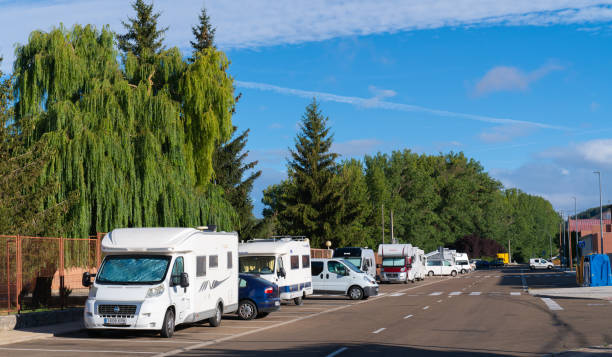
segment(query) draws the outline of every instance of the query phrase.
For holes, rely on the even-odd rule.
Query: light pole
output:
[[[604,251],[603,248],[603,219],[602,198],[601,179],[601,175],[600,171],[594,171],[594,173],[598,174],[599,184],[600,205],[600,239],[601,253],[602,255]]]

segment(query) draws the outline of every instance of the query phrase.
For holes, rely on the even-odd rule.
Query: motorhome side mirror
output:
[[[89,287],[91,284],[91,274],[88,272],[84,272],[82,278],[82,285],[85,287]]]
[[[180,286],[183,288],[185,288],[189,286],[189,280],[188,273],[184,272],[180,275]]]
[[[286,273],[285,269],[281,267],[278,272],[278,276],[280,277],[284,277],[282,278],[286,277]]]

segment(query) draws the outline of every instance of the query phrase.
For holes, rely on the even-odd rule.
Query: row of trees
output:
[[[529,195],[515,189],[504,190],[501,183],[491,178],[475,160],[466,158],[462,152],[434,155],[417,154],[408,150],[365,156],[363,160],[350,159],[337,162],[338,155],[330,151],[333,137],[317,102],[313,101],[307,108],[301,122],[301,129],[296,138],[296,144],[288,160],[288,179],[264,190],[266,231],[270,234],[306,235],[312,239],[312,246],[322,247],[328,239],[334,247],[351,245],[376,247],[384,237],[391,242],[391,216],[394,237],[399,241],[412,243],[429,251],[441,246],[452,246],[460,239],[471,236],[493,239],[501,249],[511,240],[514,257],[520,260],[548,249],[549,237],[556,233],[560,219],[549,202],[540,197]]]
[[[55,235],[82,236],[125,226],[194,226],[203,224],[216,224],[222,229],[248,234],[255,224],[249,194],[258,171],[243,180],[244,172],[254,168],[255,162],[245,162],[247,154],[243,151],[249,130],[232,137],[238,131],[231,121],[237,100],[231,76],[226,72],[230,61],[214,45],[214,31],[203,8],[198,26],[193,27],[193,53],[188,58],[176,48],[165,49],[162,37],[167,28],[160,28],[152,4],[137,0],[133,4],[136,16],[123,23],[127,32],[118,36],[107,27],[96,29],[92,25],[56,28],[49,32],[36,31],[30,34],[28,43],[18,47],[12,77],[2,82],[0,93],[0,232]]]

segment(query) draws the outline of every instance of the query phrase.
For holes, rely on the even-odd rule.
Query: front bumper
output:
[[[84,310],[84,325],[86,329],[115,329],[138,330],[160,330],[165,316],[165,309],[162,311],[157,304],[153,305],[147,301],[130,302],[120,301],[100,301],[87,299]],[[113,323],[109,323],[112,315],[101,315],[99,312],[99,305],[136,305],[136,312],[132,315],[118,315],[116,316],[125,319],[125,324],[118,325]]]
[[[381,281],[387,281],[392,282],[394,281],[399,282],[403,282],[407,280],[407,272],[391,273],[382,272],[381,275]]]
[[[364,294],[365,297],[376,296],[378,295],[379,287],[377,286],[371,286],[363,288]]]

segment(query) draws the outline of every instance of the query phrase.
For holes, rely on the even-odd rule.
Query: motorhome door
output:
[[[181,256],[176,258],[175,262],[172,269],[170,285],[170,296],[171,302],[175,303],[176,313],[176,317],[177,323],[181,322],[185,317],[189,308],[190,304],[189,296],[187,292],[190,287],[182,288],[180,285],[180,281],[181,275],[185,270],[184,262],[184,258]]]

